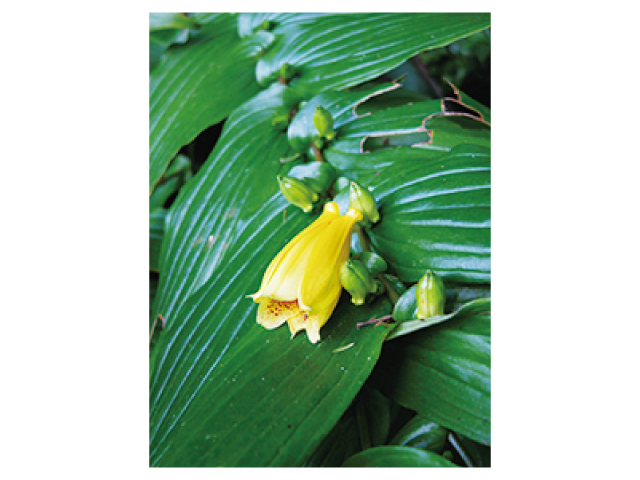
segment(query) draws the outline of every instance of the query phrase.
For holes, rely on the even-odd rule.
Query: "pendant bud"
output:
[[[368,189],[362,187],[354,181],[351,181],[350,186],[350,203],[351,207],[360,211],[363,215],[362,225],[367,227],[375,223],[379,220],[379,214],[374,196],[372,194]]]
[[[369,272],[363,263],[357,260],[347,260],[341,264],[339,271],[340,281],[342,285],[350,294],[352,298],[352,303],[356,305],[362,305],[368,293],[376,293],[378,289],[376,283],[371,277]]]
[[[442,279],[437,275],[429,270],[425,274],[420,280],[417,285],[416,297],[418,310],[417,313],[419,318],[423,319],[444,314],[444,308],[446,300],[446,290]]]
[[[320,105],[318,105],[313,115],[313,123],[318,132],[320,136],[325,138],[328,140],[332,140],[335,136],[335,132],[333,128],[333,119],[331,113],[327,109]]]
[[[278,175],[277,180],[281,191],[284,197],[292,204],[302,209],[304,213],[309,213],[313,208],[313,203],[317,201],[320,197],[305,182],[296,178],[292,177]]]

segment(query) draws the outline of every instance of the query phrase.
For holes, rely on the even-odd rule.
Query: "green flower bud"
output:
[[[295,166],[289,171],[288,175],[303,180],[312,190],[318,194],[324,194],[332,184],[336,176],[336,171],[332,165],[326,162],[321,162],[313,161],[311,162]]]
[[[278,111],[273,115],[271,123],[276,129],[281,130],[286,130],[289,124],[289,113],[284,111]]]
[[[355,209],[359,210],[363,215],[363,225],[366,226],[375,223],[379,220],[379,214],[375,199],[369,190],[360,186],[356,182],[352,181],[350,184],[350,206]]]
[[[340,281],[342,285],[351,295],[353,304],[358,305],[362,305],[367,294],[377,292],[379,288],[372,279],[367,269],[363,263],[357,260],[347,260],[341,264],[339,271]]]
[[[281,66],[279,70],[279,76],[283,78],[285,80],[290,80],[297,73],[297,69],[293,66],[285,62]]]
[[[261,30],[268,31],[272,29],[275,25],[275,23],[274,22],[267,19],[265,19],[257,28],[257,30]]]
[[[385,260],[380,256],[372,252],[364,252],[360,255],[359,259],[366,267],[373,276],[377,275],[384,272],[387,268],[387,264]]]
[[[346,177],[342,176],[337,178],[334,184],[334,189],[337,193],[344,189],[349,187],[350,185],[351,180]]]
[[[278,175],[277,180],[281,191],[284,197],[292,204],[302,209],[305,213],[309,213],[313,207],[313,202],[315,202],[319,199],[318,194],[313,191],[305,182],[296,178]]]
[[[418,318],[424,319],[444,314],[444,308],[446,300],[446,290],[443,282],[439,276],[429,270],[425,274],[418,283],[416,294],[418,309]]]
[[[318,132],[320,136],[325,138],[328,140],[332,140],[335,136],[335,132],[333,128],[333,120],[332,116],[330,112],[320,105],[318,105],[313,115],[313,123]]]
[[[319,137],[312,141],[313,146],[315,146],[318,150],[322,150],[325,144],[323,138]],[[310,155],[311,156],[315,156],[313,150],[311,150]]]

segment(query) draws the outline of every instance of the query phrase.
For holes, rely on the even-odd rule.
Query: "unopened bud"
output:
[[[325,138],[328,140],[332,140],[335,136],[335,132],[333,128],[333,118],[330,112],[320,105],[318,105],[313,115],[313,123],[318,132],[320,136]]]
[[[349,188],[351,180],[346,177],[342,176],[339,176],[334,183],[333,187],[336,192],[339,192],[344,189]]]
[[[372,252],[364,252],[360,255],[359,259],[366,267],[370,273],[374,276],[384,272],[387,268],[387,264],[385,260],[380,256]]]
[[[289,80],[294,77],[294,76],[297,72],[297,69],[293,66],[288,63],[284,62],[281,66],[278,73],[279,73],[280,78],[281,77],[285,80]]]
[[[319,197],[305,182],[296,178],[278,175],[277,180],[281,191],[284,197],[292,204],[302,209],[305,213],[309,213],[313,208],[313,203],[317,201]]]
[[[444,314],[444,308],[446,300],[446,290],[443,282],[439,276],[429,270],[425,274],[420,280],[417,285],[416,295],[418,310],[418,317],[423,319]]]
[[[374,196],[373,196],[369,190],[360,186],[356,182],[352,181],[350,184],[350,206],[355,209],[359,210],[363,215],[363,223],[365,226],[376,223],[379,219],[379,214]]]
[[[371,277],[368,270],[363,263],[357,260],[347,260],[341,264],[339,271],[340,281],[342,285],[350,294],[352,298],[352,303],[356,305],[362,305],[367,294],[377,292],[378,287]]]
[[[274,22],[267,19],[265,19],[257,28],[257,30],[261,30],[268,31],[272,29],[275,25],[275,23]]]

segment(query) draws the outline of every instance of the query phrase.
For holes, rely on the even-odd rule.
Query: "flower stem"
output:
[[[386,292],[389,299],[394,306],[397,302],[400,296],[395,290],[391,284],[385,277],[383,274],[377,275],[377,279],[381,281],[385,287]]]
[[[149,343],[151,346],[151,342],[153,338],[155,330],[158,320],[159,317],[162,325],[162,329],[164,329],[166,322],[163,316],[159,313],[156,317],[153,323],[150,333],[149,339]]]
[[[326,161],[320,150],[313,144],[311,146],[315,160],[320,162],[324,162]]]
[[[394,306],[396,304],[399,298],[399,294],[395,290],[389,281],[385,278],[383,274],[379,274],[376,278],[382,282],[385,287],[386,293],[389,299]],[[356,224],[354,227],[354,231],[357,235],[363,252],[371,252],[370,242],[363,228]]]
[[[354,230],[358,237],[363,252],[371,252],[369,239],[363,229],[357,223],[354,227]]]

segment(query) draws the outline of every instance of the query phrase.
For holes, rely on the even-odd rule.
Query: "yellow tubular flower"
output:
[[[340,264],[349,258],[350,242],[353,225],[363,217],[360,211],[352,208],[343,216],[339,215],[338,206],[335,202],[328,202],[319,218],[290,241],[276,256],[266,270],[259,291],[249,297],[259,304],[257,318],[258,323],[269,330],[280,326],[286,321],[293,337],[299,330],[306,330],[309,341],[316,344],[320,339],[319,329],[327,322],[338,302],[342,288],[339,277]]]

